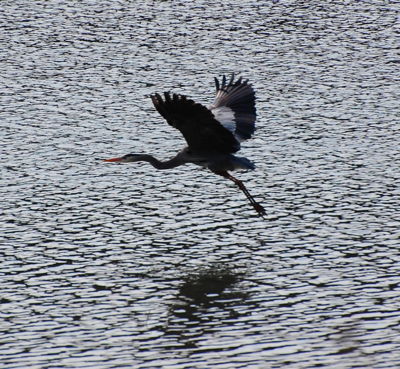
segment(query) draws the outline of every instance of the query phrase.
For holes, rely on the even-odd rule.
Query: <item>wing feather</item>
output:
[[[167,121],[172,126],[181,132],[188,144],[189,148],[196,152],[234,153],[240,149],[240,145],[235,136],[216,119],[211,111],[204,106],[189,99],[186,96],[164,92],[163,97],[159,94],[155,94],[151,96],[152,101],[156,109]]]
[[[235,135],[236,138],[240,141],[250,138],[255,130],[256,113],[255,100],[255,94],[253,89],[247,80],[243,80],[241,76],[236,81],[233,73],[228,83],[226,76],[222,76],[221,84],[217,78],[215,78],[216,92],[216,97],[214,103],[210,109],[218,121]]]

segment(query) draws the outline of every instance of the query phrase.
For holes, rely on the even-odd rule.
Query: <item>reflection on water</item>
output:
[[[182,297],[186,297],[193,300],[196,304],[207,305],[212,300],[213,295],[220,295],[223,291],[236,283],[239,278],[239,273],[229,269],[224,265],[219,265],[217,264],[207,269],[198,271],[197,273],[189,275],[185,278],[184,284],[179,288],[179,293]]]
[[[183,282],[178,291],[177,300],[170,308],[170,315],[166,324],[165,333],[176,338],[184,347],[197,348],[202,347],[196,343],[201,341],[205,334],[212,333],[216,324],[219,327],[225,326],[230,327],[232,323],[232,319],[237,319],[240,315],[238,308],[242,305],[246,305],[247,293],[237,286],[238,282],[244,277],[244,272],[239,270],[229,269],[227,265],[214,264],[197,270],[183,277]]]
[[[338,2],[274,1],[262,3],[254,1],[195,2],[79,2],[25,1],[3,2],[0,18],[4,48],[0,49],[2,110],[0,250],[1,269],[0,362],[4,368],[123,368],[196,368],[398,368],[400,364],[399,305],[399,173],[398,12],[390,2]],[[185,94],[207,105],[212,103],[213,75],[238,72],[253,82],[257,93],[258,131],[240,152],[257,164],[257,171],[237,174],[268,209],[266,220],[258,219],[233,184],[191,165],[160,173],[145,165],[107,166],[95,159],[136,151],[151,153],[163,160],[173,155],[185,145],[179,133],[169,127],[155,111],[146,95],[169,90]]]

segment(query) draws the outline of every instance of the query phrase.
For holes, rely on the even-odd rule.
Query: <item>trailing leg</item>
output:
[[[257,202],[249,192],[241,180],[238,179],[231,175],[226,171],[214,171],[214,173],[223,176],[223,177],[228,179],[235,183],[239,188],[245,195],[251,204],[260,216],[263,217],[266,213],[266,212],[263,206]]]

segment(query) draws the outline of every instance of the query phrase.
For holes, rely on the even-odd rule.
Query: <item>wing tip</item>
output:
[[[252,87],[248,79],[244,79],[243,76],[237,76],[235,72],[232,72],[228,80],[227,76],[224,73],[221,77],[221,81],[216,77],[214,77],[215,84],[217,92],[222,91],[228,92],[227,91],[228,89],[233,87],[246,86]],[[235,80],[236,76],[237,78],[235,82]]]

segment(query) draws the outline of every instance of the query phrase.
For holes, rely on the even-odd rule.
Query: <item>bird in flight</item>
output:
[[[151,155],[132,153],[116,158],[106,159],[105,162],[119,162],[123,163],[144,161],[150,163],[155,169],[168,169],[191,163],[207,168],[214,173],[232,181],[245,195],[251,204],[260,216],[264,216],[266,212],[262,205],[257,202],[249,192],[242,181],[232,176],[229,172],[237,169],[250,170],[255,169],[254,163],[244,157],[239,157],[234,155],[240,148],[240,142],[250,138],[255,130],[256,111],[254,90],[248,80],[238,79],[233,74],[229,80],[223,75],[221,82],[215,77],[216,95],[213,105],[208,108],[201,104],[197,103],[183,95],[166,92],[161,95],[157,93],[150,96],[155,108],[166,121],[173,127],[179,130],[185,139],[188,145],[173,158],[166,161],[160,161]]]

